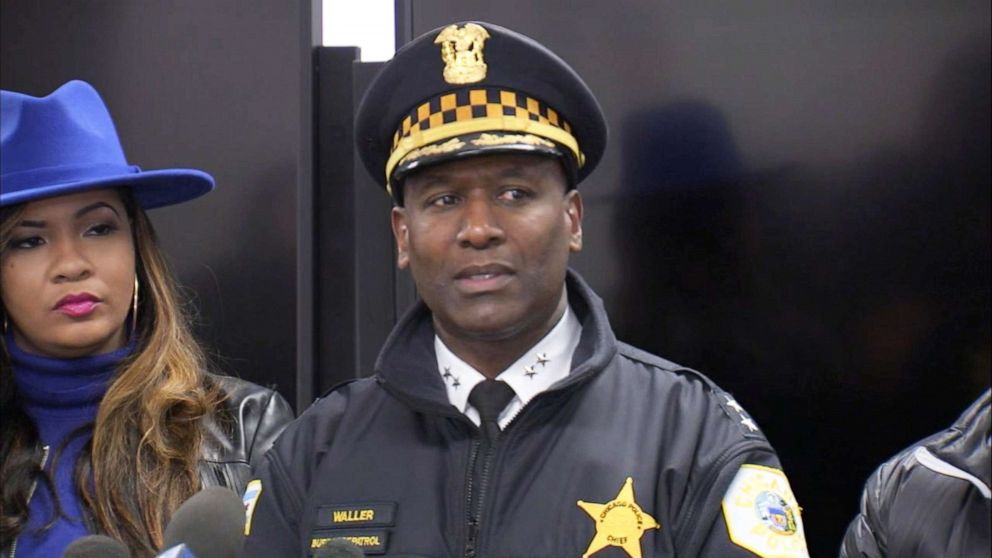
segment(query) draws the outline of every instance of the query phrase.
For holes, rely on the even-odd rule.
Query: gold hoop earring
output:
[[[139,283],[137,273],[134,279],[134,285],[132,307],[132,335],[136,332],[137,328],[138,305],[139,299]]]

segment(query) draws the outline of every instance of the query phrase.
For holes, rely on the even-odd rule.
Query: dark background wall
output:
[[[298,311],[298,292],[309,288],[307,241],[312,123],[310,113],[310,46],[314,43],[309,0],[216,0],[120,1],[3,0],[0,10],[0,84],[5,89],[44,96],[69,79],[87,79],[101,93],[111,112],[130,162],[146,168],[187,167],[203,169],[216,177],[216,191],[193,202],[150,212],[166,253],[200,313],[197,331],[227,371],[260,383],[275,383],[290,401],[295,401],[297,368],[308,374],[307,352],[296,348],[309,340],[307,324],[309,306]]]
[[[706,373],[747,407],[777,448],[802,506],[812,556],[836,555],[844,528],[856,512],[861,484],[878,463],[915,440],[949,425],[990,381],[990,7],[988,1],[871,3],[855,2],[747,2],[551,0],[541,1],[412,0],[399,2],[409,37],[458,20],[477,19],[505,25],[538,39],[573,65],[597,94],[609,118],[612,139],[601,167],[581,187],[586,200],[585,249],[572,263],[605,298],[618,337]]]

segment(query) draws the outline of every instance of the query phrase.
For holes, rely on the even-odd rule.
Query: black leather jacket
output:
[[[228,487],[241,495],[250,477],[251,466],[260,460],[286,425],[294,418],[293,411],[285,399],[275,391],[234,377],[211,375],[211,379],[218,383],[227,396],[224,407],[205,421],[202,454],[199,470],[203,488],[214,486]]]
[[[216,486],[226,487],[240,494],[244,493],[252,465],[260,461],[275,439],[294,417],[294,413],[285,399],[275,391],[237,378],[210,374],[209,379],[218,384],[227,397],[221,408],[205,419],[201,461],[199,467],[202,488]],[[16,540],[12,546],[0,549],[0,556],[15,557]],[[85,517],[86,522],[93,531],[91,518]],[[38,452],[47,456],[47,447],[44,452]]]
[[[990,550],[990,420],[990,391],[986,390],[961,416],[951,428],[925,439],[900,453],[879,467],[868,480],[862,497],[861,512],[849,526],[840,553],[841,558],[862,558],[988,557]]]

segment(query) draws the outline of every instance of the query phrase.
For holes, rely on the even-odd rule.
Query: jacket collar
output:
[[[388,391],[418,410],[460,417],[460,412],[449,402],[444,384],[437,370],[437,362],[434,346],[434,331],[431,311],[419,300],[401,319],[390,333],[376,362],[376,380]],[[584,382],[605,368],[617,352],[616,339],[609,324],[602,301],[576,272],[570,269],[565,277],[570,307],[582,325],[582,335],[573,356],[570,374],[552,386],[548,391],[559,391]]]

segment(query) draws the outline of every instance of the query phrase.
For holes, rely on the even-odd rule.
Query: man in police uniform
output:
[[[773,450],[741,405],[702,375],[616,341],[600,300],[568,265],[569,252],[581,250],[583,203],[575,186],[594,169],[606,145],[606,126],[599,104],[580,77],[565,62],[533,40],[489,23],[459,23],[432,31],[402,48],[373,81],[356,116],[357,146],[365,164],[395,199],[392,221],[400,268],[409,268],[422,300],[395,326],[378,359],[375,376],[334,388],[290,425],[262,465],[246,496],[247,556],[321,556],[346,539],[370,555],[520,557],[807,556],[798,505]]]

